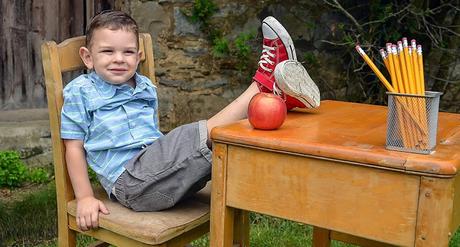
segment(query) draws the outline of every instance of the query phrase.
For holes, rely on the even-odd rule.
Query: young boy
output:
[[[121,11],[108,11],[94,17],[87,30],[86,47],[81,47],[79,51],[81,58],[91,73],[82,75],[71,81],[64,89],[64,104],[62,112],[61,134],[66,147],[66,158],[69,174],[77,201],[77,224],[82,231],[98,227],[98,212],[109,213],[105,205],[94,197],[87,173],[87,164],[97,173],[100,182],[110,197],[125,206],[137,211],[155,211],[171,207],[184,198],[200,190],[210,178],[211,166],[211,155],[209,135],[212,128],[246,118],[249,100],[260,90],[266,92],[276,92],[284,97],[289,109],[295,107],[317,107],[319,103],[319,91],[304,69],[296,60],[295,49],[287,31],[272,17],[266,18],[262,25],[264,40],[263,52],[254,80],[245,92],[214,116],[209,119],[181,126],[164,135],[160,132],[157,121],[158,111],[158,100],[155,86],[145,77],[135,72],[142,54],[139,50],[137,24],[131,17]],[[280,82],[275,84],[275,68],[281,61],[284,65],[276,69]],[[299,75],[293,76],[287,75],[282,71],[294,71]]]

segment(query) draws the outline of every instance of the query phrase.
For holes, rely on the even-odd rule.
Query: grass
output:
[[[280,247],[282,246],[297,247],[311,246],[313,228],[311,226],[282,219],[254,213],[250,213],[250,220],[251,224],[250,229],[250,247]],[[209,247],[209,241],[208,236],[205,236],[191,243],[195,247]],[[348,244],[337,241],[332,241],[331,247],[350,247],[355,245]]]
[[[42,241],[54,238],[56,235],[56,207],[55,200],[56,200],[54,183],[51,183],[43,189],[35,193],[25,196],[22,200],[9,203],[0,203],[0,245],[7,246],[33,246]]]
[[[32,246],[47,247],[56,246],[56,217],[55,188],[53,183],[51,183],[39,191],[28,195],[17,201],[0,204],[0,247],[7,246]],[[251,226],[250,245],[254,247],[274,247],[287,246],[291,247],[304,246],[311,246],[312,232],[312,227],[302,224],[259,214],[251,213],[250,218]],[[95,240],[90,237],[81,235],[77,235],[77,240],[78,246],[86,246]],[[209,246],[209,239],[207,235],[191,243],[195,247],[205,247]],[[451,239],[449,246],[452,247],[460,246],[460,230],[458,230]],[[354,245],[333,241],[331,246],[338,247],[349,247]]]

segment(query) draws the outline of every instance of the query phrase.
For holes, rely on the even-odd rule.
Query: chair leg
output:
[[[315,227],[313,229],[313,242],[312,246],[315,247],[330,247],[330,243],[331,237],[330,238],[331,231],[323,228]]]
[[[58,246],[61,247],[75,247],[76,245],[76,232],[68,228],[67,229],[67,225],[61,226],[63,225],[59,225],[58,228]]]

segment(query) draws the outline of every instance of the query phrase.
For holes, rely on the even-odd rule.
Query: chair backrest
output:
[[[46,87],[52,140],[53,158],[55,173],[56,187],[58,210],[58,215],[67,215],[66,207],[68,201],[74,199],[74,194],[67,171],[65,159],[65,148],[60,133],[61,113],[63,102],[63,80],[62,73],[72,71],[85,69],[85,65],[80,58],[79,53],[79,48],[85,45],[85,36],[80,36],[65,40],[59,44],[53,41],[43,43],[41,48]],[[147,77],[156,85],[155,77],[152,41],[150,34],[144,33],[139,34],[139,47],[142,52],[141,62],[139,66],[140,73]],[[61,220],[66,220],[66,217],[57,217]]]

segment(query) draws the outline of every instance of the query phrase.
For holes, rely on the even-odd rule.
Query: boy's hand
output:
[[[109,214],[108,210],[101,200],[99,200],[92,196],[88,196],[77,200],[77,206],[76,221],[77,225],[81,230],[86,231],[91,229],[98,228],[99,211],[105,214]]]

